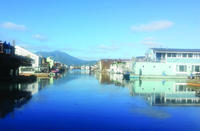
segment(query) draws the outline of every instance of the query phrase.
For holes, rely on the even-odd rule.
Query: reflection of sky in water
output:
[[[10,130],[14,129],[19,130],[71,130],[69,131],[78,130],[90,130],[94,131],[99,130],[142,130],[164,130],[200,130],[200,125],[197,123],[200,119],[200,108],[197,106],[175,106],[172,104],[169,106],[163,105],[155,106],[157,105],[152,106],[149,102],[149,100],[153,94],[162,94],[157,96],[163,96],[164,93],[177,93],[177,91],[183,93],[186,89],[181,87],[178,91],[175,86],[168,86],[174,83],[169,81],[162,82],[164,81],[153,82],[156,86],[151,86],[152,82],[148,81],[136,82],[129,82],[121,80],[119,81],[114,81],[120,78],[114,79],[108,75],[97,74],[89,75],[86,71],[85,73],[76,71],[75,74],[73,72],[66,74],[66,76],[55,81],[54,84],[46,86],[33,95],[31,99],[19,110],[15,110],[2,119],[0,121],[0,130]],[[143,91],[142,88],[146,88]]]
[[[171,115],[166,112],[162,110],[156,109],[152,107],[134,107],[130,109],[131,112],[136,113],[147,116],[148,117],[158,118],[161,119],[165,119],[171,117],[169,116]]]

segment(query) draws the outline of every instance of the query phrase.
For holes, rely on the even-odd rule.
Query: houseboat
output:
[[[185,78],[198,74],[200,71],[200,49],[181,49],[163,48],[150,48],[145,55],[145,58],[141,61],[137,61],[137,59],[133,59],[132,69],[133,73],[131,76],[133,77],[144,78],[162,78],[160,77],[167,78]]]

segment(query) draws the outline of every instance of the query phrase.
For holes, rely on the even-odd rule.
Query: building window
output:
[[[198,65],[193,65],[192,67],[192,71],[195,72],[200,72],[200,66]]]
[[[192,53],[188,53],[188,57],[191,58],[193,57],[193,54]]]
[[[172,54],[171,53],[167,53],[167,57],[171,57]]]
[[[172,57],[176,57],[177,54],[176,53],[172,53]]]
[[[186,58],[187,57],[187,53],[183,53],[182,56],[182,57]]]
[[[176,70],[178,72],[187,72],[187,66],[185,65],[177,65]]]
[[[198,54],[195,53],[194,56],[194,58],[198,58],[199,57]]]
[[[32,60],[32,64],[35,64],[35,60]]]
[[[180,58],[181,57],[181,53],[177,53],[177,57]]]
[[[195,66],[195,72],[200,72],[200,66]]]

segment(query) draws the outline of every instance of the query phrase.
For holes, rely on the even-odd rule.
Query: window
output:
[[[21,68],[21,71],[34,71],[34,69],[32,68],[27,68],[29,67],[25,68]]]
[[[35,60],[32,60],[32,64],[35,64]]]
[[[200,66],[195,66],[195,72],[200,72]]]
[[[186,58],[187,57],[187,53],[183,53],[182,56],[182,57]]]
[[[190,52],[188,55],[189,58],[192,58],[193,56],[192,52],[191,54]]]
[[[172,53],[172,57],[176,57],[177,54],[176,53]]]
[[[194,55],[194,58],[198,58],[198,54],[196,52]]]
[[[171,53],[167,53],[167,57],[171,57],[172,54]]]
[[[192,71],[195,72],[200,72],[200,66],[198,65],[193,65],[192,67]]]
[[[176,70],[178,72],[187,72],[187,66],[185,65],[177,65]]]
[[[177,57],[180,58],[181,57],[181,53],[177,53]]]

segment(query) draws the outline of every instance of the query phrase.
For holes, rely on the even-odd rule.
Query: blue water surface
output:
[[[128,87],[121,86],[111,83],[102,82],[93,75],[80,73],[76,71],[76,72],[67,73],[64,77],[54,81],[54,83],[45,86],[32,95],[32,97],[25,103],[18,107],[13,107],[15,108],[0,119],[0,131],[47,131],[53,130],[56,131],[123,131],[148,130],[185,130],[189,131],[194,130],[200,130],[200,106],[165,106],[153,106],[143,97],[136,95],[130,95],[130,91]]]

